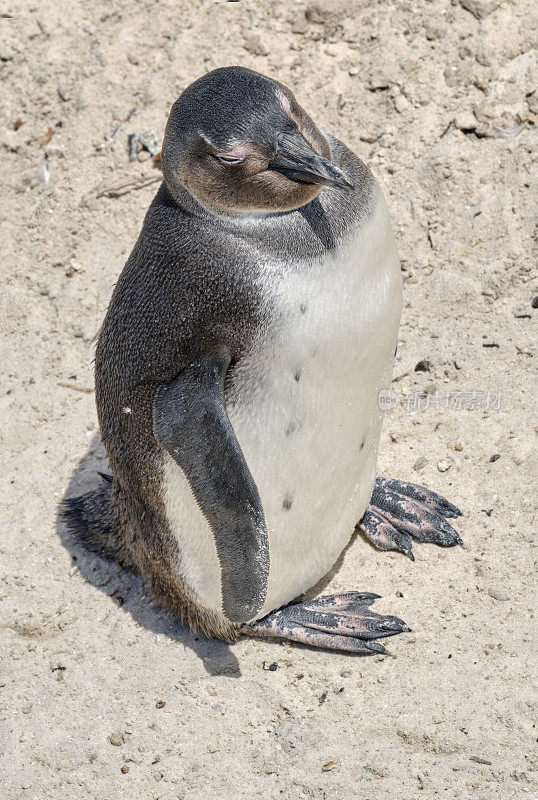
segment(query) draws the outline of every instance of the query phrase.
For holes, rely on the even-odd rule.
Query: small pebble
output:
[[[322,24],[326,22],[328,15],[328,13],[322,9],[318,4],[312,4],[307,7],[305,14],[306,18],[310,21],[318,24]]]
[[[476,19],[481,20],[497,9],[499,4],[498,0],[458,0],[461,6],[475,16]]]
[[[121,746],[123,743],[123,738],[120,734],[116,733],[112,733],[109,737],[109,742],[114,746]]]
[[[427,359],[423,359],[416,364],[414,370],[416,372],[430,372],[432,367],[432,363]]]
[[[489,596],[501,602],[508,601],[510,597],[509,593],[505,590],[501,588],[495,587],[489,587],[488,592]]]
[[[125,765],[124,764],[121,768],[121,772],[124,774],[128,773],[129,771],[129,766]]]
[[[451,468],[452,464],[447,460],[442,460],[437,463],[437,467],[440,472],[445,472],[449,470]]]
[[[160,700],[156,702],[156,708],[159,709],[163,708],[166,704],[166,702],[162,700]]]
[[[459,452],[460,452],[463,450],[463,446],[459,443],[457,443],[454,445],[454,449]]]
[[[261,39],[259,35],[253,34],[245,38],[244,45],[245,49],[249,52],[254,55],[268,55],[268,51]]]
[[[297,19],[293,24],[291,29],[292,33],[299,34],[305,34],[308,30],[308,24],[306,19]]]
[[[455,119],[454,124],[456,128],[464,132],[468,131],[472,131],[476,130],[477,126],[477,122],[476,118],[472,112],[468,111],[465,111],[458,114]]]
[[[538,295],[537,295],[532,299],[531,303],[531,307],[534,309],[537,309],[538,307]]]
[[[355,76],[359,74],[359,68],[355,66],[348,68],[348,74],[351,76]]]
[[[492,463],[496,461],[500,458],[500,454],[499,453],[495,453],[497,454],[494,454],[490,457],[489,462]]]
[[[420,456],[414,463],[412,468],[416,471],[417,471],[421,469],[428,463],[428,459],[424,456]]]
[[[395,97],[394,104],[396,109],[398,113],[402,113],[408,109],[412,105],[409,101],[405,96],[400,94]]]

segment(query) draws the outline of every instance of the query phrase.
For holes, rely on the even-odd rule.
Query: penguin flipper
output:
[[[197,502],[212,531],[220,564],[224,615],[232,622],[245,622],[253,618],[262,607],[266,596],[269,568],[269,544],[264,515],[258,491],[242,452],[225,409],[224,380],[230,361],[229,357],[212,353],[190,364],[174,379],[158,388],[153,405],[153,428],[156,439],[182,469]]]

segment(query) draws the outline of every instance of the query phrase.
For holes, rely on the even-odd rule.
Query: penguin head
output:
[[[314,199],[326,185],[349,189],[354,187],[340,169],[330,161],[330,148],[326,139],[286,86],[243,67],[227,67],[214,70],[191,84],[173,105],[166,128],[162,151],[162,165],[165,182],[172,195],[178,200],[185,189],[203,207],[214,214],[234,216],[288,211],[302,207]]]

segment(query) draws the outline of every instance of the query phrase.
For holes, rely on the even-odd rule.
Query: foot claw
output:
[[[412,551],[412,540],[408,533],[397,531],[394,537],[394,543],[398,546],[394,548],[404,554],[412,561],[416,560]]]
[[[382,618],[382,622],[380,624],[380,628],[387,631],[391,631],[395,633],[406,632],[410,632],[411,628],[404,622],[400,619],[396,617],[387,616]]]
[[[375,654],[385,654],[388,652],[384,646],[374,641],[369,642],[364,642],[365,648],[368,652],[364,655]]]

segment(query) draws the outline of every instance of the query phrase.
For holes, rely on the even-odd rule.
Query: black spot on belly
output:
[[[288,511],[291,509],[293,501],[292,497],[288,494],[287,494],[284,499],[282,504],[282,508],[286,511]]]
[[[295,420],[291,420],[288,425],[287,429],[286,430],[286,436],[290,436],[299,427],[298,423]]]
[[[294,374],[294,378],[296,382],[299,382],[301,375],[301,369],[297,369]]]

